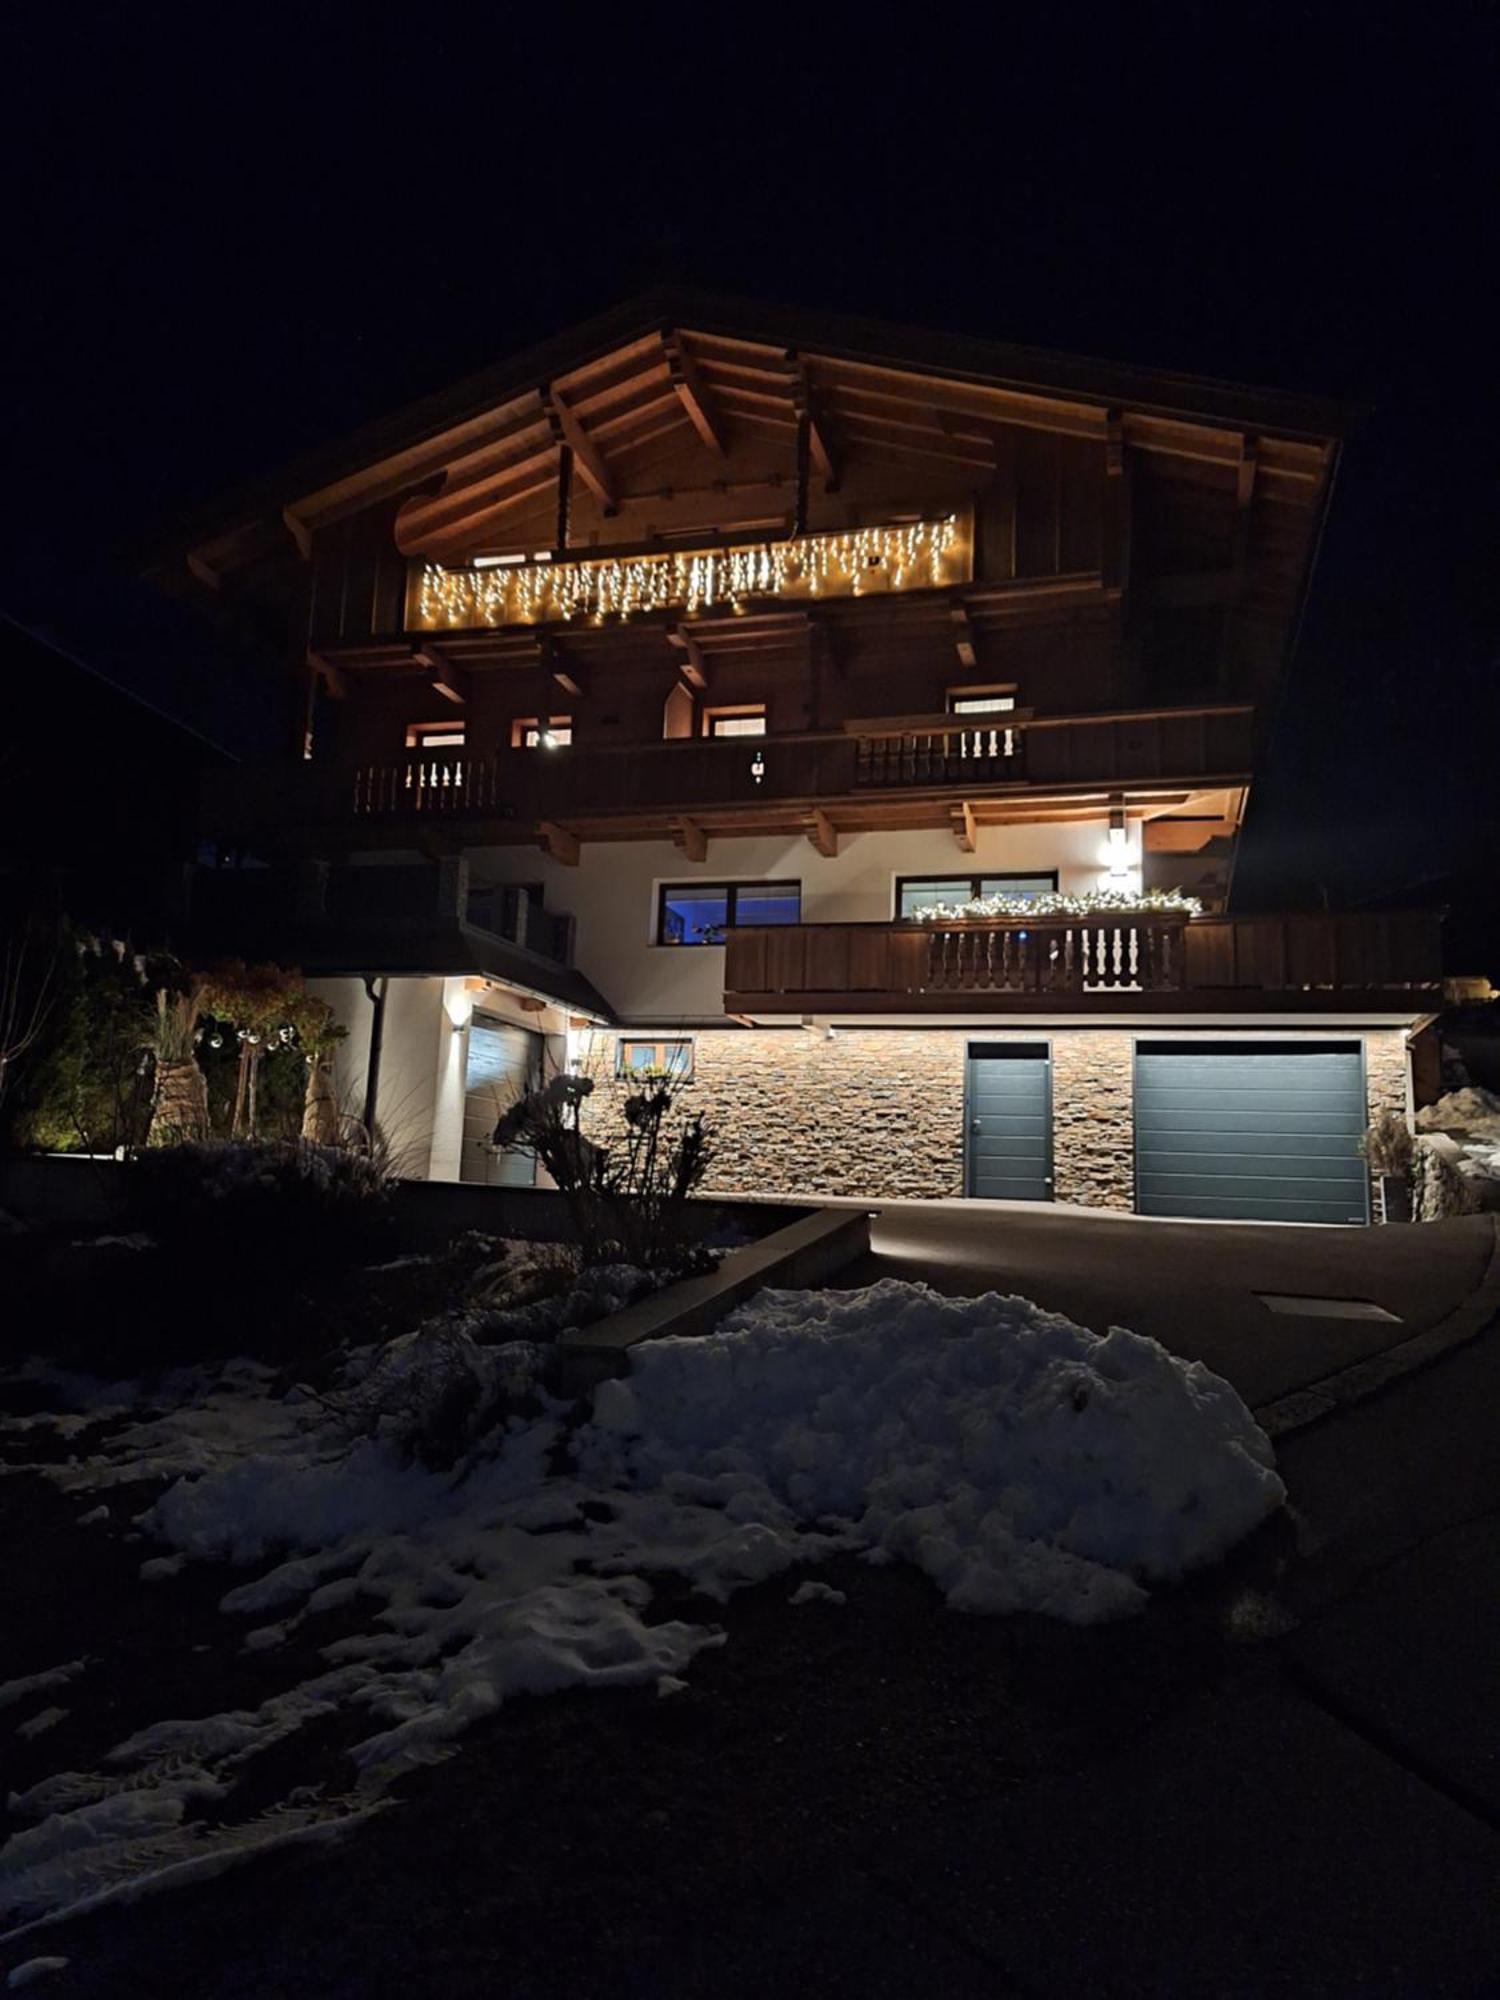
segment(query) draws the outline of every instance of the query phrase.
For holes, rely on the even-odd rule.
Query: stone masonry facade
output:
[[[713,1029],[686,1031],[694,1045],[694,1081],[683,1102],[712,1126],[715,1153],[708,1186],[723,1193],[951,1199],[964,1194],[965,1058],[971,1040],[1048,1040],[1052,1049],[1054,1197],[1059,1201],[1129,1212],[1134,1208],[1133,1030],[1007,1028],[866,1028]],[[1364,1033],[1369,1113],[1405,1108],[1407,1058],[1400,1029]],[[601,1034],[585,1065],[598,1081],[592,1121],[606,1129],[627,1086],[613,1080],[614,1036]],[[1265,1039],[1251,1028],[1205,1032],[1205,1039]],[[1151,1038],[1188,1039],[1166,1024],[1152,1024]],[[1329,1033],[1311,1028],[1286,1039],[1329,1039]]]

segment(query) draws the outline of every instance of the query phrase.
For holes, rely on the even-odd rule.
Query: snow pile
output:
[[[1465,1133],[1500,1144],[1500,1095],[1479,1086],[1466,1086],[1450,1092],[1416,1113],[1416,1124],[1419,1130]]]
[[[1283,1499],[1269,1444],[1228,1384],[1127,1331],[1099,1337],[1014,1297],[958,1300],[892,1281],[848,1293],[764,1292],[707,1339],[663,1341],[637,1351],[634,1377],[599,1389],[591,1422],[570,1431],[567,1411],[538,1392],[535,1414],[512,1413],[454,1473],[411,1464],[376,1435],[351,1443],[337,1411],[306,1395],[274,1396],[265,1372],[237,1363],[214,1382],[179,1380],[180,1403],[119,1431],[89,1460],[35,1469],[72,1491],[154,1476],[171,1482],[139,1524],[180,1557],[272,1566],[228,1591],[220,1606],[272,1685],[285,1642],[309,1620],[338,1611],[343,1635],[319,1646],[320,1668],[245,1710],[155,1723],[116,1746],[95,1772],[57,1772],[10,1802],[29,1824],[0,1851],[0,1924],[12,1929],[207,1874],[273,1846],[332,1838],[378,1809],[400,1774],[448,1754],[458,1736],[516,1694],[580,1686],[647,1686],[670,1695],[699,1651],[724,1642],[712,1624],[652,1617],[652,1577],[671,1572],[709,1601],[841,1550],[918,1563],[959,1610],[1032,1610],[1083,1623],[1139,1609],[1150,1586],[1220,1557]],[[261,1753],[339,1712],[359,1718],[342,1790],[303,1786],[249,1819],[236,1805],[241,1773]],[[837,1606],[841,1594],[810,1582],[790,1601]],[[28,1680],[30,1695],[74,1677],[72,1665]]]
[[[954,1609],[985,1612],[1034,1610],[1082,1623],[1140,1608],[1146,1582],[1167,1582],[1219,1557],[1284,1499],[1270,1444],[1232,1388],[1201,1366],[1180,1363],[1156,1342],[1118,1328],[1103,1338],[1017,1298],[952,1299],[890,1279],[861,1292],[766,1292],[727,1319],[713,1340],[663,1340],[636,1351],[631,1378],[602,1384],[582,1456],[597,1474],[711,1506],[784,1535],[788,1522],[834,1520],[864,1549],[914,1561],[936,1581]]]

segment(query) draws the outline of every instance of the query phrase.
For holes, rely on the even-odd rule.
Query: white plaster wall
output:
[[[654,944],[658,889],[662,883],[773,880],[801,880],[803,922],[879,922],[891,920],[896,877],[1057,871],[1060,891],[1077,894],[1106,884],[1107,819],[1091,822],[980,828],[974,855],[964,854],[946,830],[841,834],[837,858],[821,857],[803,835],[710,839],[706,862],[690,863],[670,841],[584,843],[577,867],[562,864],[530,848],[472,850],[471,869],[497,881],[542,881],[548,908],[576,917],[576,963],[625,1021],[661,1023],[722,1018],[723,950],[715,947],[662,947]],[[1133,823],[1127,832],[1132,865],[1139,868],[1140,828]]]
[[[447,1043],[463,1039],[451,1033],[443,1009],[445,982],[441,977],[391,977],[388,984],[379,1073],[377,1119],[403,1172],[423,1178],[431,1171],[439,1067],[448,1056]],[[351,1031],[336,1055],[335,1074],[341,1109],[356,1117],[362,1116],[373,1008],[360,978],[310,979],[308,988],[331,1004],[337,1020]]]

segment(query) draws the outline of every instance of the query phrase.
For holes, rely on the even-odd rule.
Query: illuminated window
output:
[[[570,746],[572,742],[572,721],[570,716],[554,716],[547,718],[519,718],[512,723],[512,747],[528,749],[553,749]]]
[[[896,886],[896,917],[909,918],[939,905],[957,906],[979,897],[1005,897],[1028,898],[1056,892],[1058,884],[1056,871],[1046,873],[955,876],[940,878],[897,877]]]
[[[949,689],[947,699],[948,712],[955,715],[977,715],[1013,711],[1015,707],[1014,689],[978,688]]]
[[[616,1044],[616,1075],[621,1076],[662,1076],[681,1081],[691,1078],[693,1071],[693,1043],[689,1040],[621,1039]]]
[[[790,881],[755,883],[664,884],[659,888],[657,942],[664,945],[722,945],[726,929],[737,926],[795,924],[800,921],[800,882]]]
[[[763,737],[766,733],[766,710],[764,705],[716,708],[705,710],[703,726],[705,734],[712,737]]]
[[[407,749],[433,750],[462,748],[465,743],[465,725],[461,722],[444,721],[433,723],[415,723],[407,726],[405,740]]]

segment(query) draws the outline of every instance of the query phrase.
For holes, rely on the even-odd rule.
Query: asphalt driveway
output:
[[[1016,1292],[1102,1332],[1116,1323],[1153,1336],[1178,1355],[1202,1361],[1232,1382],[1251,1406],[1261,1406],[1432,1328],[1478,1296],[1500,1311],[1500,1237],[1494,1217],[1471,1217],[1430,1224],[1354,1229],[1288,1225],[1167,1222],[1062,1206],[965,1201],[883,1204],[872,1229],[872,1253],[835,1280],[842,1287],[886,1277],[924,1281],[949,1296],[989,1291]],[[1350,1307],[1376,1310],[1376,1316],[1345,1317]]]

